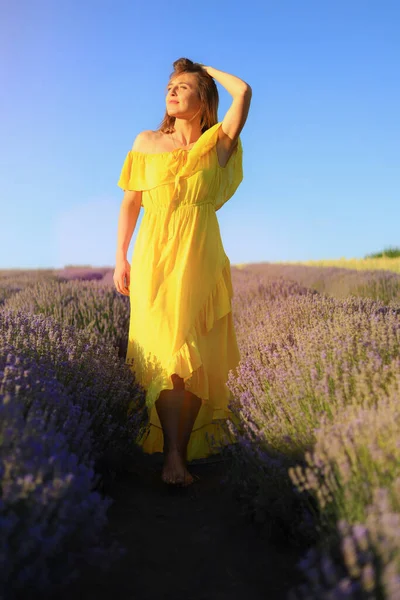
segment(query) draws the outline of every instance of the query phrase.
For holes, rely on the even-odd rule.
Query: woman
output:
[[[187,461],[207,457],[229,441],[222,424],[234,414],[227,408],[232,396],[226,385],[229,371],[236,369],[240,359],[232,318],[231,299],[233,295],[229,260],[223,249],[216,212],[233,194],[242,180],[242,147],[239,135],[247,119],[252,93],[249,85],[233,75],[182,58],[176,61],[166,89],[166,113],[158,131],[140,131],[125,159],[118,184],[124,191],[118,226],[118,238],[114,282],[118,292],[130,296],[130,325],[126,361],[145,390],[150,417],[145,432],[137,441],[147,453],[164,452],[163,482],[186,486],[194,481],[187,468]],[[234,98],[222,122],[218,122],[217,113],[219,99],[214,77]],[[145,211],[132,256],[132,265],[127,261],[126,254],[142,205]]]

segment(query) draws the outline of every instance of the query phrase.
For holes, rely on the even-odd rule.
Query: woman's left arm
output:
[[[202,67],[208,74],[219,82],[233,97],[240,96],[246,93],[251,95],[251,87],[246,82],[239,78],[231,74],[224,72],[213,67],[207,66],[202,65]]]
[[[220,166],[225,167],[231,155],[236,147],[239,136],[246,122],[249,112],[252,95],[252,88],[246,82],[231,74],[219,70],[213,67],[202,65],[203,69],[212,77],[216,79],[232,96],[233,100],[222,121],[222,125],[219,130],[219,138],[217,144],[218,155]]]

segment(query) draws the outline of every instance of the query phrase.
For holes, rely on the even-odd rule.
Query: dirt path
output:
[[[98,600],[113,598],[135,600],[232,600],[246,597],[255,600],[283,600],[297,578],[294,564],[297,557],[294,552],[274,547],[257,535],[257,529],[241,516],[237,501],[231,498],[228,488],[219,482],[229,468],[229,463],[215,458],[208,462],[188,465],[190,472],[201,478],[186,489],[169,488],[161,480],[162,454],[146,455],[145,464],[115,480],[106,493],[115,500],[109,511],[110,531],[129,551],[107,574],[88,569],[82,578],[68,590],[67,597]]]

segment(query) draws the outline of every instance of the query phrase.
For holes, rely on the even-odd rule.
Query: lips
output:
[[[169,101],[170,104],[176,104],[179,102],[177,101]]]

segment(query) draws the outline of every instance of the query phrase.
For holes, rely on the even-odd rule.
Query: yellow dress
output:
[[[126,362],[134,372],[136,379],[145,389],[149,418],[145,431],[136,441],[146,453],[163,452],[163,434],[155,403],[162,389],[174,389],[171,375],[175,373],[184,379],[186,389],[203,399],[187,448],[187,461],[204,458],[219,451],[224,444],[236,442],[221,425],[228,418],[236,422],[227,404],[234,398],[226,385],[229,371],[238,367],[240,357],[232,316],[231,300],[233,296],[230,262],[223,248],[216,211],[232,196],[243,179],[242,162],[242,145],[240,139],[225,168],[219,165],[216,149],[219,128],[223,122],[218,122],[201,135],[190,150],[179,148],[167,152],[147,153],[131,150],[127,153],[117,185],[124,190],[142,191],[143,216],[132,255],[130,278],[130,321]]]

